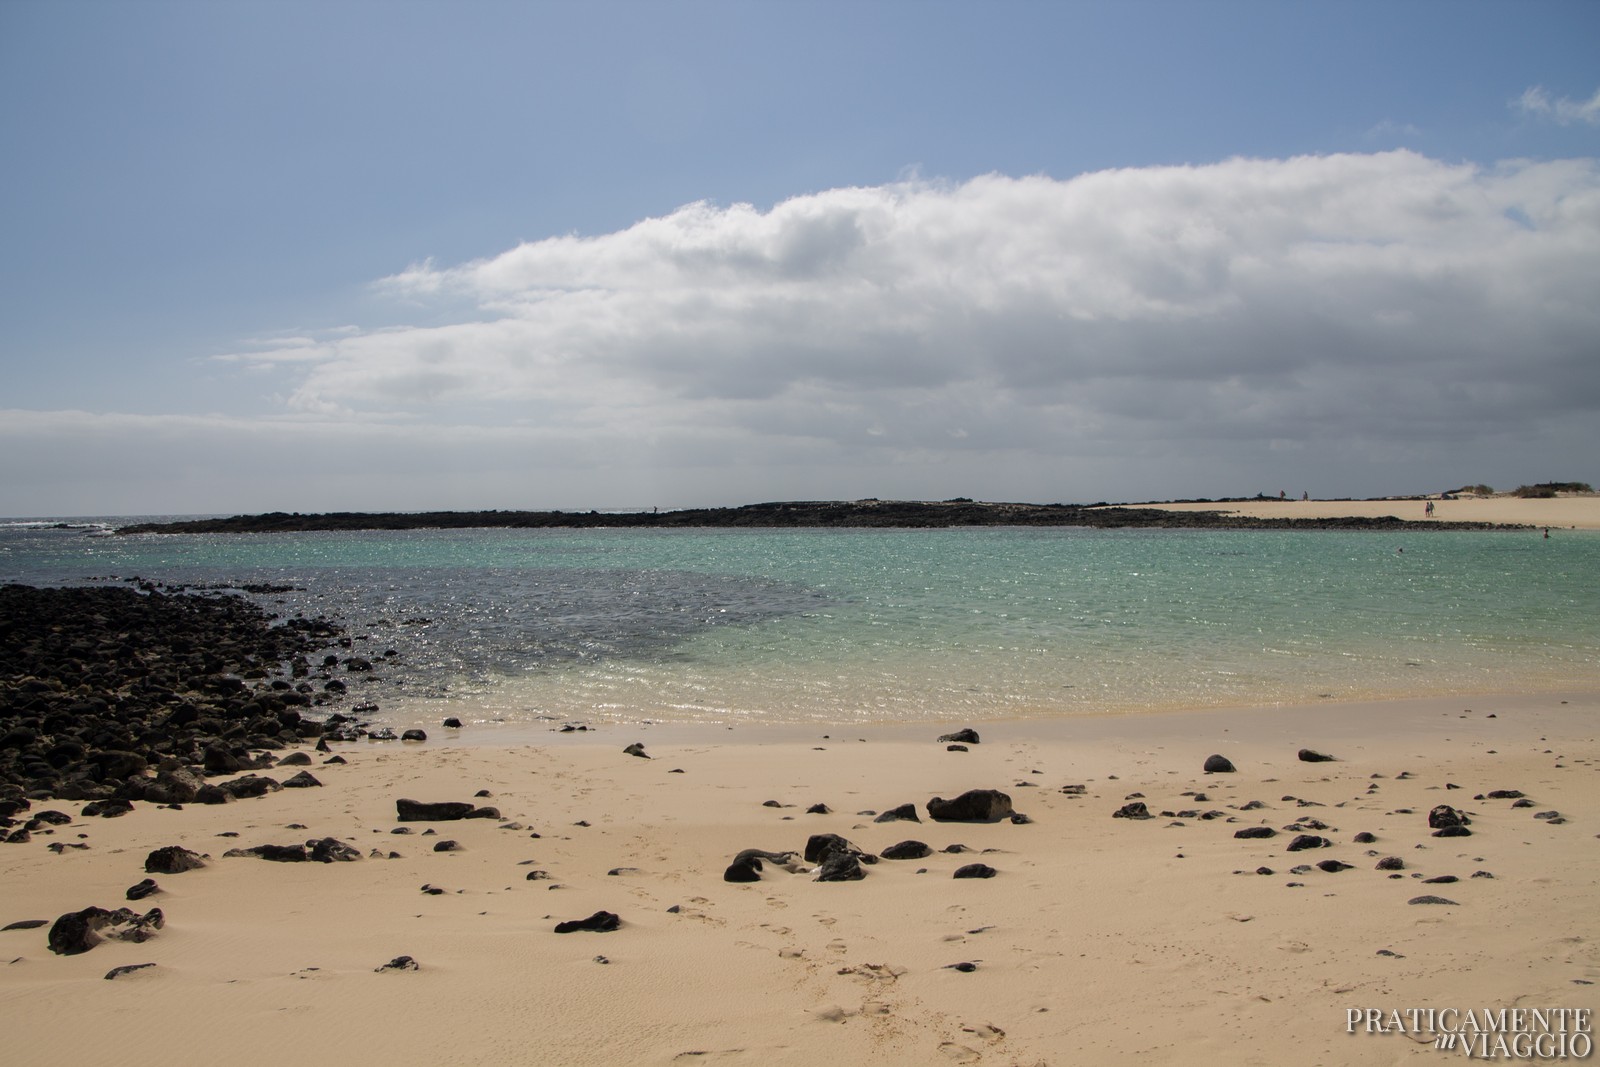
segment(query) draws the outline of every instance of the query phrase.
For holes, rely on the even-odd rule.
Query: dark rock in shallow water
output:
[[[995,868],[981,863],[972,863],[959,868],[953,873],[953,878],[960,879],[978,878],[983,879],[992,878],[998,873]]]
[[[456,717],[448,717],[440,724],[445,728],[457,729],[462,728],[462,723],[460,719]]]
[[[900,820],[917,822],[921,821],[913,804],[907,803],[883,812],[876,817],[874,821],[880,823]]]
[[[145,872],[152,874],[175,874],[202,868],[205,864],[203,857],[199,854],[180,846],[166,846],[153,851],[148,855],[144,865]]]
[[[898,843],[882,850],[879,854],[882,858],[890,860],[902,860],[921,859],[933,854],[933,850],[924,842],[913,840],[906,840]]]
[[[405,730],[401,735],[401,741],[422,742],[427,741],[427,733],[423,730],[414,728]]]
[[[970,790],[951,800],[936,797],[929,800],[926,807],[931,819],[938,821],[956,821],[989,822],[1001,820],[1009,816],[1013,811],[1011,797],[1001,791],[990,789]]]
[[[420,802],[408,799],[396,799],[397,819],[402,822],[417,821],[450,821],[462,819],[474,810],[474,805],[464,802]]]
[[[1213,754],[1205,760],[1203,767],[1204,773],[1236,773],[1236,768],[1227,758],[1219,754]]]
[[[46,938],[51,951],[60,955],[73,955],[88,951],[104,940],[113,939],[141,943],[147,940],[164,925],[164,917],[160,909],[153,909],[141,916],[130,909],[122,908],[113,911],[91,906],[78,912],[64,914],[55,921]]]
[[[980,744],[979,734],[973,728],[964,728],[954,732],[942,735],[937,738],[937,742],[952,742],[966,744]]]
[[[603,932],[616,931],[620,926],[620,918],[616,914],[605,911],[598,911],[586,919],[566,921],[557,924],[554,930],[557,934],[582,931]]]

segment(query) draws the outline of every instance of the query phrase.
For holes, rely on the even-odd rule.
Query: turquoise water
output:
[[[395,712],[465,696],[504,718],[832,721],[1040,716],[1445,694],[1600,688],[1600,534],[1273,532],[983,528],[904,531],[421,531],[377,534],[91,537],[82,532],[0,527],[0,579],[43,582],[114,576],[188,582],[275,581],[296,590],[262,598],[279,609],[329,614],[401,656],[380,702]]]

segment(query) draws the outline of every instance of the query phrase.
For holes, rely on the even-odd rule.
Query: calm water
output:
[[[393,647],[401,658],[369,695],[398,717],[429,703],[467,695],[505,718],[834,721],[1055,715],[1452,693],[1600,688],[1600,535],[1565,532],[1545,541],[1536,534],[1046,530],[850,531],[435,531],[282,535],[109,537],[0,522],[0,580],[48,584],[133,576],[174,583],[269,582],[295,586],[294,592],[258,597],[276,611],[336,616],[374,653]]]

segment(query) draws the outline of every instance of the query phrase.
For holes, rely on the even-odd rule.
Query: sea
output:
[[[848,723],[1053,717],[1435,696],[1600,690],[1600,532],[1258,531],[983,527],[927,530],[436,530],[205,535],[115,535],[114,528],[146,517],[0,520],[0,581],[42,585],[148,582],[220,589],[265,585],[281,591],[244,593],[280,617],[324,615],[343,624],[366,656],[392,655],[359,694],[394,722],[422,721],[462,709],[487,722]]]

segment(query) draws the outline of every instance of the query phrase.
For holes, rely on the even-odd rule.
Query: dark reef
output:
[[[1214,512],[1182,512],[1097,505],[990,503],[961,500],[942,502],[860,500],[844,502],[773,502],[739,507],[640,512],[504,511],[387,513],[340,512],[319,514],[282,513],[132,525],[119,529],[117,533],[225,533],[484,528],[940,528],[986,526],[1066,526],[1108,528],[1435,530],[1476,530],[1521,528],[1469,522],[1410,523],[1393,516],[1319,519],[1249,518],[1226,514],[1224,503]]]

